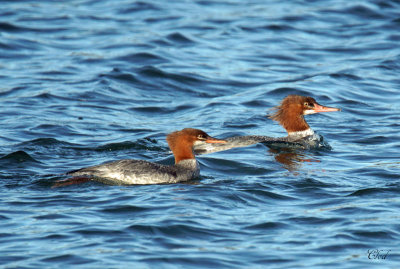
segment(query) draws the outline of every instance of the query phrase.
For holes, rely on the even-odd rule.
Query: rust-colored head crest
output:
[[[193,146],[196,141],[202,141],[206,143],[226,143],[226,141],[217,139],[210,136],[205,132],[201,130],[197,129],[189,128],[185,128],[185,129],[178,131],[173,132],[168,135],[166,139],[170,148],[175,156],[175,164],[182,160],[187,159],[195,159],[193,152]]]
[[[316,102],[314,98],[296,95],[290,95],[285,97],[279,106],[275,107],[275,112],[268,117],[276,121],[285,128],[288,133],[292,132],[308,130],[309,126],[303,116],[305,111],[309,108],[312,108]]]

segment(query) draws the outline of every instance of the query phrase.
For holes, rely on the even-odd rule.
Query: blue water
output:
[[[392,0],[270,1],[260,0],[151,1],[75,0],[71,1],[29,0],[23,1],[0,1],[0,189],[0,267],[5,268],[358,268],[399,268],[400,264],[400,45],[400,2]],[[111,186],[96,182],[54,188],[55,182],[66,178],[63,172],[122,158],[142,159],[168,164],[174,163],[164,138],[169,132],[187,127],[199,128],[218,138],[240,135],[285,136],[283,128],[265,116],[288,94],[310,95],[323,105],[343,108],[341,112],[306,116],[309,124],[330,143],[332,150],[306,150],[270,149],[262,144],[199,156],[201,179],[185,184],[134,186]]]

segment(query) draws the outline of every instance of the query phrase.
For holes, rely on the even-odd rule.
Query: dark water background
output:
[[[229,0],[223,1],[96,1],[90,0],[56,1],[0,1],[0,189],[0,267],[5,268],[282,268],[400,268],[400,94],[400,2],[392,0],[334,1]],[[239,149],[199,156],[202,178],[188,184],[136,186],[110,186],[95,182],[56,188],[52,187],[65,171],[122,158],[143,159],[168,164],[174,162],[165,141],[166,133],[186,127],[200,128],[217,137],[251,134],[258,135],[285,136],[284,130],[265,116],[287,94],[310,95],[324,105],[340,107],[342,112],[307,116],[309,124],[329,141],[333,151],[274,151],[261,144]]]

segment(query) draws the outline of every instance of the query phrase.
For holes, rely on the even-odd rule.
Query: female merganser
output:
[[[309,126],[304,118],[304,115],[326,112],[341,111],[337,108],[327,107],[318,104],[314,98],[296,95],[290,95],[285,97],[279,106],[275,107],[275,112],[269,118],[276,121],[285,128],[288,134],[288,137],[277,138],[265,136],[249,135],[251,136],[238,136],[225,139],[227,143],[220,145],[197,145],[193,148],[196,154],[203,154],[215,152],[237,147],[242,147],[262,142],[268,145],[274,145],[278,146],[282,144],[285,146],[292,146],[304,148],[311,148],[324,146],[329,148],[329,145],[324,142],[322,137],[315,133]]]
[[[67,174],[74,177],[89,177],[106,183],[119,184],[151,184],[174,183],[191,180],[199,176],[199,165],[195,158],[193,151],[193,146],[198,144],[207,143],[225,143],[226,141],[214,138],[201,130],[189,128],[171,133],[166,138],[167,142],[175,157],[175,165],[165,165],[149,162],[142,160],[134,160],[126,159],[103,164],[89,167],[69,172]]]

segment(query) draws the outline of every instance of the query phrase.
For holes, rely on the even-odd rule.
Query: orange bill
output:
[[[341,111],[341,109],[337,108],[330,107],[326,107],[318,104],[314,104],[314,110],[313,108],[314,113],[326,112],[330,112]]]

